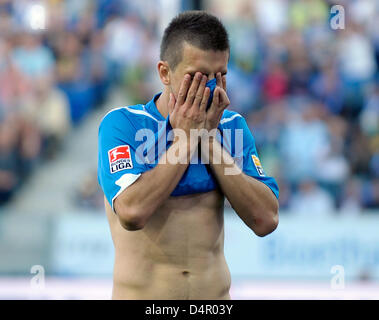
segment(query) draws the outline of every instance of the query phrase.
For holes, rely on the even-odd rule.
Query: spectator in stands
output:
[[[296,110],[291,110],[291,114],[289,114],[279,141],[279,146],[282,160],[281,164],[285,173],[285,178],[295,185],[305,178],[317,180],[320,168],[327,154],[331,149],[330,144],[328,127],[320,118],[318,107],[319,105],[304,101],[299,105],[303,105],[302,109]]]
[[[106,50],[104,45],[105,41],[104,35],[102,31],[97,31],[91,33],[89,40],[89,44],[84,50],[84,58],[82,61],[85,65],[85,72],[87,72],[87,76],[90,80],[91,85],[95,96],[95,106],[102,105],[106,98],[111,80],[110,66],[109,62],[106,57]]]
[[[300,215],[305,217],[314,218],[331,215],[335,212],[335,206],[334,201],[331,195],[319,186],[312,179],[306,179],[301,181],[299,185],[297,190],[292,197],[290,202],[289,209],[291,213]]]
[[[66,33],[61,34],[57,44],[56,52],[57,56],[56,65],[56,77],[58,86],[67,96],[69,100],[71,117],[73,124],[78,124],[94,105],[95,94],[91,82],[90,74],[86,70],[87,63],[85,63],[86,57],[82,45],[78,36],[74,33],[64,32]]]
[[[42,137],[40,131],[38,127],[32,120],[22,116],[22,114],[18,114],[19,120],[19,154],[21,162],[21,165],[19,169],[22,179],[26,179],[33,171],[38,165],[41,159],[42,143]]]
[[[365,208],[371,209],[378,208],[379,206],[379,178],[375,178],[371,181],[366,181],[363,187],[363,204]]]
[[[55,156],[71,126],[71,122],[69,104],[66,95],[53,86],[53,81],[51,76],[39,77],[33,84],[33,87],[29,95],[26,96],[23,104],[22,105],[23,110],[22,111],[23,116],[35,125],[38,129],[42,136],[43,142],[43,151],[44,157],[51,158]]]
[[[359,116],[359,121],[361,129],[368,137],[374,138],[379,135],[379,82],[372,87],[366,97],[363,109]]]
[[[0,98],[1,104],[0,109],[4,109],[4,112],[15,111],[19,104],[19,100],[28,92],[30,88],[30,84],[22,73],[15,65],[12,61],[11,57],[12,47],[12,43],[9,38],[0,39]]]
[[[288,92],[289,83],[288,82],[288,76],[281,62],[276,60],[268,60],[267,63],[267,70],[263,78],[262,87],[264,96],[264,100],[268,103],[274,101],[283,99]]]
[[[364,33],[361,25],[351,23],[351,25],[342,33],[338,39],[338,43],[337,58],[340,68],[341,79],[344,86],[344,99],[345,103],[343,112],[346,117],[353,120],[357,118],[363,106],[364,96],[365,89],[368,83],[374,79],[374,76],[377,71],[373,45]]]
[[[349,177],[349,178],[345,184],[342,188],[341,201],[339,211],[344,214],[349,214],[356,215],[361,213],[363,208],[362,197],[362,184],[361,180],[353,177]]]
[[[350,174],[350,169],[348,160],[344,153],[348,127],[346,122],[340,117],[331,115],[327,112],[327,116],[323,119],[327,126],[329,135],[329,148],[322,159],[317,164],[317,180],[320,184],[323,187],[332,194],[337,204],[341,197],[341,191]]]
[[[18,129],[16,120],[14,115],[7,115],[3,113],[0,113],[0,205],[4,203],[10,199],[17,188],[22,177],[19,175],[21,165],[19,156],[18,143]]]
[[[51,50],[42,44],[42,38],[38,35],[27,33],[25,33],[20,36],[20,41],[14,48],[12,54],[12,58],[13,62],[18,69],[28,80],[33,81],[37,77],[44,76],[53,72],[54,62]]]
[[[324,103],[332,114],[340,114],[343,107],[344,95],[341,80],[340,80],[336,66],[334,65],[334,61],[327,61],[316,74],[312,80],[310,88],[311,93],[319,100]]]
[[[129,16],[121,17],[123,16],[114,16],[106,25],[104,29],[107,51],[107,56],[112,66],[112,72],[116,81],[120,81],[125,74],[124,73],[126,68],[129,68],[128,72],[133,72],[139,65],[139,58],[142,54],[143,50],[141,40],[142,42],[142,37],[143,29],[141,25],[139,25],[139,21],[137,17]]]

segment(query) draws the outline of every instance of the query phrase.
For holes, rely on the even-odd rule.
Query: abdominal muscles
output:
[[[223,252],[224,240],[223,211],[223,198],[216,190],[205,194],[169,198],[150,219],[143,229],[136,231],[128,231],[122,228],[117,220],[117,216],[107,208],[107,214],[110,225],[116,253],[115,255],[113,299],[229,299],[230,275]]]

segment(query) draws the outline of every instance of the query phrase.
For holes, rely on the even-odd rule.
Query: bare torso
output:
[[[223,196],[217,190],[206,193],[176,197],[170,197],[153,215],[143,229],[136,231],[128,231],[121,226],[116,215],[112,211],[106,200],[106,211],[115,247],[114,279],[112,299],[229,299],[230,275],[224,256],[224,247]]]

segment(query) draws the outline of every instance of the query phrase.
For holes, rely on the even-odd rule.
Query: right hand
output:
[[[205,128],[210,131],[217,128],[222,117],[224,110],[230,105],[230,101],[226,93],[226,75],[222,76],[220,72],[216,74],[217,84],[214,92],[212,104],[211,105],[207,112],[207,118]]]
[[[200,129],[204,128],[206,119],[206,108],[209,96],[210,96],[210,89],[206,87],[207,77],[199,72],[197,72],[194,77],[191,84],[191,76],[188,74],[185,75],[179,90],[177,101],[175,98],[173,93],[170,93],[170,97],[168,106],[171,126],[175,129],[183,129],[189,138],[190,134],[190,129]]]

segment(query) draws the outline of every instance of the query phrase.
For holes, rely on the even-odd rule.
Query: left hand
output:
[[[230,105],[230,101],[226,93],[226,75],[222,76],[220,72],[216,74],[217,85],[214,91],[212,103],[206,114],[206,118],[205,127],[208,131],[210,131],[217,128],[222,116],[224,110]]]

